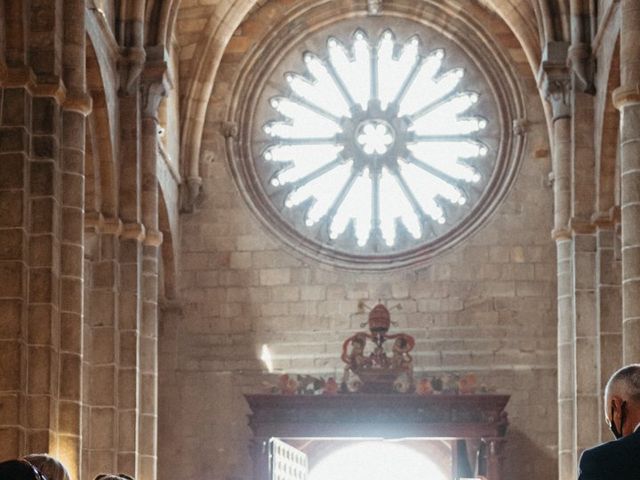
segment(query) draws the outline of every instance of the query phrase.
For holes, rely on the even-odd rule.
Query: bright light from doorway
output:
[[[261,355],[261,359],[264,364],[266,367],[269,373],[273,373],[274,370],[272,356],[269,348],[268,345],[264,344],[262,346]]]
[[[446,480],[446,476],[435,464],[422,454],[408,447],[394,443],[379,441],[368,441],[349,446],[339,450],[322,459],[309,473],[309,480]]]

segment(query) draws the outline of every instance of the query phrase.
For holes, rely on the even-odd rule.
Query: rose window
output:
[[[392,31],[386,29],[379,38],[370,38],[361,30],[357,30],[348,46],[333,36],[328,38],[325,58],[309,51],[303,55],[305,71],[286,73],[287,93],[269,98],[274,117],[262,126],[270,140],[262,153],[262,161],[275,165],[270,181],[271,186],[284,192],[284,209],[303,211],[305,227],[325,229],[331,241],[335,241],[353,228],[351,236],[358,247],[378,250],[383,245],[393,249],[402,228],[414,241],[425,240],[438,235],[438,225],[447,224],[451,210],[468,209],[469,191],[486,180],[476,166],[489,152],[480,137],[488,122],[472,109],[480,97],[477,92],[461,86],[465,68],[444,68],[445,51],[440,47],[424,53],[417,35],[402,44],[397,41]]]
[[[272,27],[243,61],[240,69],[228,74],[232,95],[218,95],[216,105],[228,105],[225,120],[238,127],[236,136],[230,128],[225,144],[233,177],[252,212],[272,235],[292,250],[335,266],[368,270],[388,270],[423,262],[468,237],[486,223],[508,191],[518,169],[524,143],[512,130],[513,121],[525,117],[517,72],[491,41],[490,37],[465,27],[467,19],[451,18],[451,25],[445,24],[438,6],[426,11],[413,2],[389,2],[380,16],[353,15],[348,4],[339,15],[329,7],[334,3],[319,5],[313,13],[303,8],[291,11],[293,18]]]

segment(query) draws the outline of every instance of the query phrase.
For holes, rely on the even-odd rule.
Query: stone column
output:
[[[141,131],[139,77],[144,60],[144,52],[132,47],[123,65],[121,81],[123,88],[120,93],[120,190],[120,207],[119,214],[123,225],[119,246],[119,286],[120,292],[117,305],[119,352],[118,379],[118,452],[117,456],[118,470],[138,478],[139,417],[140,407],[139,386],[140,360],[140,337],[142,302],[141,282],[142,278],[142,247],[145,236],[145,230],[141,217],[141,194],[140,141]]]
[[[142,319],[140,335],[140,375],[139,380],[141,396],[140,410],[138,471],[141,480],[154,480],[156,476],[157,452],[157,424],[158,320],[158,300],[159,250],[162,240],[162,235],[159,231],[159,188],[157,176],[157,162],[159,158],[159,127],[158,116],[159,104],[169,87],[165,82],[166,63],[162,57],[163,49],[159,52],[150,52],[143,75],[142,98],[141,142],[142,208],[142,217],[146,232],[143,247],[142,284]]]
[[[84,356],[86,372],[86,421],[90,427],[84,429],[85,435],[83,442],[83,477],[93,479],[98,473],[119,471],[116,459],[118,437],[117,418],[118,392],[118,344],[117,315],[119,279],[119,235],[121,231],[121,224],[115,220],[101,221],[95,230],[97,247],[92,258],[90,281],[86,282],[89,317],[85,321],[87,347]],[[90,278],[87,273],[84,278]]]
[[[575,397],[575,382],[574,369],[575,353],[574,348],[573,245],[569,224],[571,213],[571,160],[572,156],[571,121],[571,83],[569,74],[566,68],[566,57],[568,44],[556,42],[548,44],[545,50],[539,78],[540,89],[550,104],[553,124],[551,141],[552,149],[554,204],[554,228],[552,234],[556,242],[557,254],[558,375],[559,455],[559,480],[567,480],[576,478]]]
[[[26,453],[27,427],[24,414],[27,402],[28,331],[28,303],[27,298],[29,270],[28,266],[29,232],[30,173],[29,146],[31,127],[26,112],[26,107],[32,100],[25,86],[7,85],[11,78],[5,78],[0,87],[0,104],[2,115],[0,119],[0,402],[3,406],[3,424],[0,445],[0,459],[14,458]],[[43,261],[51,254],[43,245]],[[46,317],[42,321],[45,327],[48,321]]]
[[[621,0],[620,64],[621,68],[621,86],[614,93],[614,103],[621,113],[620,148],[621,174],[621,203],[622,251],[623,357],[623,363],[640,362],[640,139],[640,92],[638,88],[640,80],[640,3],[636,0]]]
[[[81,428],[82,390],[82,356],[84,261],[84,176],[86,116],[91,112],[91,101],[86,92],[86,34],[83,22],[77,20],[84,18],[86,0],[64,0],[63,5],[63,53],[62,72],[67,94],[63,107],[62,118],[61,166],[62,174],[60,279],[60,373],[59,384],[58,427],[58,456],[70,471],[72,478],[81,479],[81,466],[82,432]]]
[[[575,416],[574,420],[576,457],[583,450],[599,442],[600,433],[599,422],[595,421],[582,421],[586,419],[599,419],[601,414],[600,401],[601,396],[600,385],[600,372],[599,331],[596,300],[596,258],[597,236],[592,233],[580,233],[574,232],[573,247],[574,251],[573,264],[574,305],[575,357],[574,363],[575,391]]]
[[[597,301],[597,309],[599,329],[600,355],[600,385],[604,386],[611,375],[622,363],[622,350],[621,271],[621,262],[616,252],[619,252],[619,240],[614,224],[606,226],[602,226],[598,231],[598,246],[597,251],[596,282],[598,290]],[[600,428],[600,436],[599,441],[606,441],[612,438],[606,425],[601,421]],[[602,408],[598,408],[601,416]]]
[[[596,192],[594,146],[593,142],[594,118],[593,97],[580,91],[585,85],[574,67],[571,77],[572,85],[571,118],[572,126],[571,191],[571,217],[570,224],[573,241],[573,282],[574,309],[573,313],[574,339],[575,416],[574,421],[576,454],[579,455],[582,450],[599,442],[599,422],[582,422],[584,418],[600,418],[600,376],[599,329],[597,311],[596,278],[596,254],[597,244],[596,227],[593,222]],[[572,23],[580,22],[581,18],[573,18]]]

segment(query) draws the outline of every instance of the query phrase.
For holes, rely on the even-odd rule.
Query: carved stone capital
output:
[[[543,90],[546,99],[551,104],[553,119],[554,121],[563,118],[571,117],[571,83],[569,79],[556,79],[547,82]]]
[[[91,113],[93,105],[93,100],[91,96],[86,93],[82,92],[80,93],[69,93],[65,99],[63,104],[63,108],[68,111],[76,112],[86,117]]]
[[[146,62],[142,74],[142,94],[143,116],[157,118],[158,110],[159,105],[163,98],[167,96],[169,92],[173,87],[173,82],[169,72],[168,63],[168,55],[163,46],[149,47],[146,52]]]
[[[157,247],[161,245],[163,241],[163,235],[161,231],[148,229],[145,236],[144,241],[144,246],[152,246]]]
[[[144,225],[140,223],[125,223],[122,229],[121,238],[129,240],[133,240],[141,242],[145,239],[146,233]]]
[[[538,86],[546,100],[551,104],[553,119],[554,120],[571,116],[571,79],[569,70],[567,66],[569,44],[566,42],[549,42],[545,47],[542,60],[538,74]]]
[[[583,43],[578,43],[573,45],[568,49],[567,56],[568,64],[575,75],[576,81],[576,88],[580,89],[581,91],[592,95],[595,94],[594,75],[594,61],[590,45]]]
[[[148,118],[158,119],[158,112],[160,103],[167,94],[168,92],[166,85],[162,82],[152,82],[148,83],[144,82],[142,86],[142,113],[143,117]]]
[[[640,103],[640,84],[633,85],[623,85],[615,89],[612,95],[613,104],[618,110],[622,110],[623,107]]]
[[[569,220],[569,228],[573,234],[593,234],[596,230],[596,225],[589,220],[581,219],[574,217]]]
[[[186,182],[182,184],[181,194],[182,204],[181,210],[186,213],[193,213],[196,205],[202,193],[202,179],[199,177],[189,177]]]
[[[122,233],[123,229],[123,225],[122,221],[118,218],[103,218],[101,229],[101,233],[105,234],[109,234],[113,235],[118,236]]]
[[[552,230],[551,235],[553,240],[556,241],[570,240],[572,237],[572,233],[570,229],[568,228],[557,228]]]

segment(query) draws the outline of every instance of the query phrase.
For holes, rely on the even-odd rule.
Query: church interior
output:
[[[620,0],[0,0],[0,461],[46,452],[64,462],[72,480],[93,480],[98,474],[122,472],[138,480],[284,480],[342,478],[319,470],[278,472],[260,461],[279,448],[305,452],[310,462],[334,455],[333,465],[351,480],[363,480],[362,463],[346,468],[364,449],[353,439],[375,441],[365,450],[399,469],[394,449],[407,448],[446,472],[429,478],[576,479],[581,451],[611,438],[603,417],[603,384],[617,368],[640,360],[640,1]],[[467,474],[450,473],[476,452]],[[394,424],[393,443],[375,426]]]

